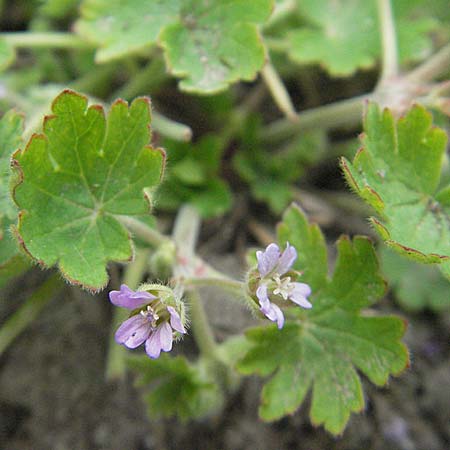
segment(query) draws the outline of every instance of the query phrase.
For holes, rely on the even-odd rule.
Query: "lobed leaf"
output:
[[[84,0],[81,7],[81,19],[76,23],[75,28],[77,32],[88,40],[96,44],[100,47],[96,54],[96,60],[101,63],[126,56],[131,53],[145,50],[155,43],[161,30],[167,25],[177,20],[178,13],[182,0],[149,1],[141,0],[131,2],[120,0]]]
[[[294,199],[294,191],[293,186],[305,172],[305,168],[314,164],[323,156],[324,145],[323,132],[306,132],[275,152],[266,148],[259,135],[262,125],[258,120],[253,117],[247,121],[243,127],[242,147],[233,160],[233,164],[237,172],[249,185],[254,198],[267,204],[274,213],[281,214]]]
[[[350,75],[359,68],[368,68],[374,65],[381,52],[381,42],[376,0],[353,0],[347,1],[321,0],[298,0],[298,11],[307,24],[287,33],[287,47],[290,57],[295,61],[301,63],[319,63],[326,67],[331,74],[338,76]],[[398,0],[392,3],[398,39],[400,60],[407,61],[420,59],[431,51],[431,41],[427,34],[433,29],[437,27],[437,21],[423,14],[421,10],[419,15],[414,13],[417,8],[422,6],[419,2]]]
[[[363,140],[364,147],[358,152],[352,163],[342,157],[341,164],[346,178],[351,188],[376,210],[380,218],[371,217],[371,221],[375,228],[387,245],[401,254],[417,261],[428,263],[439,263],[442,271],[446,277],[450,278],[450,185],[439,190],[440,176],[447,139],[446,133],[442,130],[432,126],[432,117],[422,106],[414,106],[405,116],[396,122],[391,112],[387,109],[383,111],[372,102],[368,107],[364,123],[365,133]]]
[[[41,265],[50,266],[57,264],[63,275],[69,281],[90,289],[100,289],[107,284],[106,264],[110,261],[128,261],[134,256],[132,244],[128,231],[120,224],[120,215],[143,215],[149,213],[150,190],[159,184],[165,158],[164,151],[149,147],[150,104],[147,98],[138,98],[129,106],[123,100],[117,100],[112,106],[107,119],[101,106],[95,105],[87,107],[87,98],[67,89],[55,99],[52,106],[53,115],[45,117],[42,134],[33,135],[25,149],[15,152],[13,161],[16,175],[14,197],[20,211],[17,236],[25,250]]]
[[[260,415],[264,420],[275,420],[296,411],[303,402],[308,392],[312,390],[310,417],[314,425],[323,425],[330,433],[337,434],[342,432],[352,412],[361,411],[365,404],[358,370],[377,385],[385,385],[390,375],[399,374],[408,363],[408,352],[400,340],[406,327],[400,318],[362,313],[362,308],[368,307],[384,294],[385,286],[379,272],[376,256],[370,241],[363,237],[355,237],[352,242],[344,236],[337,242],[338,254],[333,276],[329,280],[326,274],[326,249],[322,234],[317,227],[308,224],[304,215],[298,207],[292,206],[287,210],[279,227],[279,243],[282,247],[287,240],[297,248],[299,256],[296,268],[304,270],[303,279],[314,288],[310,298],[314,307],[307,312],[295,309],[281,331],[274,326],[260,327],[249,330],[246,335],[251,347],[238,364],[239,370],[245,374],[255,373],[271,377],[263,388]]]
[[[157,208],[169,210],[175,210],[181,205],[187,203],[194,205],[201,215],[206,218],[222,215],[230,209],[232,200],[229,187],[219,176],[222,155],[224,149],[222,140],[212,135],[206,135],[196,143],[183,143],[167,140],[163,141],[168,150],[168,167],[166,178],[158,191]]]
[[[265,50],[256,25],[263,23],[269,16],[272,8],[272,0],[257,0],[250,2],[243,0],[214,0],[210,1],[176,0],[148,2],[141,0],[132,3],[121,0],[85,0],[81,7],[82,17],[76,24],[77,32],[100,47],[96,55],[97,61],[102,62],[122,57],[130,53],[146,50],[157,41],[164,48],[168,70],[176,76],[182,78],[180,89],[191,92],[212,93],[226,89],[228,85],[241,79],[252,80],[265,61]]]
[[[444,277],[435,265],[429,265],[419,264],[405,258],[383,246],[380,255],[383,271],[398,301],[403,308],[409,311],[418,311],[428,308],[434,311],[438,312],[450,310],[450,281]]]
[[[252,80],[265,61],[265,51],[257,26],[267,20],[271,12],[272,0],[257,0],[250,2],[243,0],[214,0],[210,2],[198,2],[190,0],[184,0],[179,22],[171,25],[164,29],[160,37],[160,41],[166,53],[167,63],[170,72],[184,79],[180,82],[180,89],[192,92],[214,93],[226,89],[228,85],[241,79],[246,80]]]

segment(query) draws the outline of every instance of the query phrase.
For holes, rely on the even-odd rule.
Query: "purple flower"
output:
[[[310,285],[303,283],[292,281],[290,276],[284,276],[291,268],[297,257],[297,250],[288,243],[282,254],[277,244],[272,243],[263,251],[256,252],[258,263],[258,269],[260,280],[256,291],[256,295],[259,301],[261,312],[270,320],[276,322],[279,329],[283,328],[284,322],[284,316],[278,305],[270,301],[270,296],[290,301],[304,308],[309,309],[313,305],[306,299],[311,293]]]
[[[161,351],[169,352],[172,348],[173,338],[173,332],[176,331],[182,334],[186,333],[180,315],[173,306],[169,306],[162,302],[160,298],[145,291],[133,291],[127,286],[122,284],[119,291],[111,291],[109,295],[111,301],[114,305],[126,308],[133,311],[133,315],[121,324],[115,334],[115,339],[118,344],[122,344],[131,349],[133,349],[144,343],[146,352],[149,357],[155,359],[160,356]]]

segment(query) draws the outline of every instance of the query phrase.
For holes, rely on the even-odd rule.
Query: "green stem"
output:
[[[214,360],[218,360],[217,351],[217,347],[208,319],[206,315],[199,295],[196,290],[191,290],[186,292],[186,296],[189,302],[190,307],[191,325],[192,332],[197,345],[202,356],[209,359]]]
[[[154,129],[163,135],[174,140],[184,142],[189,142],[192,138],[192,129],[188,126],[170,119],[155,111],[152,111],[152,122]]]
[[[115,98],[119,97],[127,100],[131,100],[136,96],[145,94],[157,89],[163,82],[167,80],[167,75],[163,69],[164,65],[159,57],[154,56],[150,62],[145,67],[140,70],[126,83],[118,90],[114,94]]]
[[[177,251],[177,260],[180,261],[174,268],[174,275],[177,277],[183,277],[190,274],[191,270],[195,268],[195,248],[201,223],[200,217],[196,208],[190,205],[183,205],[178,212],[175,222],[173,233],[173,238]],[[217,346],[198,292],[196,289],[191,289],[185,293],[190,305],[191,326],[194,338],[201,354],[205,358],[215,361],[218,360]]]
[[[114,308],[112,324],[112,332],[109,341],[109,346],[106,367],[106,380],[122,379],[126,371],[126,357],[127,353],[126,348],[116,343],[114,337],[115,330],[129,317],[129,311],[123,308]],[[149,253],[147,250],[136,251],[135,260],[126,267],[124,275],[123,282],[132,289],[136,289],[140,283],[147,268],[148,257]]]
[[[364,102],[372,98],[373,94],[368,94],[359,96],[300,112],[298,122],[294,123],[286,119],[282,119],[267,126],[262,133],[262,139],[269,144],[289,138],[301,131],[314,128],[330,129],[346,125],[355,125],[361,122]]]
[[[187,286],[202,287],[206,287],[210,286],[214,287],[218,287],[226,291],[236,295],[241,295],[245,290],[245,284],[239,281],[228,278],[223,277],[188,277],[183,279],[183,283]]]
[[[20,306],[18,310],[10,316],[0,329],[0,356],[18,335],[28,327],[38,316],[43,309],[55,296],[64,286],[58,274],[53,274],[35,290],[28,299]]]
[[[155,229],[151,228],[144,223],[132,217],[128,216],[116,216],[117,219],[128,229],[137,236],[152,246],[157,247],[171,239],[165,236]]]
[[[245,306],[251,310],[257,310],[257,305],[251,298],[246,295],[246,285],[242,282],[225,277],[218,276],[209,276],[207,277],[187,277],[182,280],[183,286],[189,289],[191,287],[213,287],[221,289],[233,295],[234,298],[239,301]]]
[[[283,0],[285,1],[275,3],[274,9],[272,14],[268,20],[264,25],[264,30],[269,28],[295,13],[297,6],[296,0]]]
[[[95,45],[84,40],[72,33],[56,32],[8,32],[4,33],[0,33],[0,38],[4,40],[8,44],[14,47],[21,48],[25,47],[30,48],[95,48]]]
[[[396,77],[399,73],[398,55],[397,46],[397,40],[394,17],[393,16],[391,1],[389,0],[377,0],[377,5],[380,24],[380,29],[382,40],[382,71],[379,83]]]
[[[262,78],[270,91],[275,102],[279,108],[287,118],[289,121],[298,122],[299,118],[288,92],[282,80],[269,60],[261,71]]]
[[[450,71],[450,43],[443,47],[435,54],[422,64],[410,72],[407,76],[408,80],[419,83],[426,83]]]
[[[273,38],[265,38],[264,41],[270,50],[281,52],[285,52],[289,49],[289,45],[286,41],[285,39]]]
[[[189,259],[193,258],[201,224],[201,220],[198,211],[194,206],[185,203],[179,210],[175,221],[173,233],[173,239],[177,248],[177,252],[185,258]]]

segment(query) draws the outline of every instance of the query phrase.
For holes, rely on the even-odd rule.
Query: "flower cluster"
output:
[[[282,254],[277,244],[272,243],[263,251],[259,251],[256,253],[258,264],[258,282],[256,290],[256,296],[259,302],[261,312],[270,320],[276,322],[279,329],[283,328],[284,322],[284,316],[281,309],[276,302],[289,300],[298,305],[304,308],[311,308],[312,304],[306,299],[311,293],[310,285],[303,283],[291,281],[291,276],[286,276],[291,270],[293,264],[297,257],[297,250],[288,243]]]
[[[131,349],[135,348],[145,343],[146,354],[154,360],[160,356],[161,351],[169,352],[172,348],[174,332],[182,334],[186,333],[180,314],[182,303],[176,304],[171,290],[162,286],[151,285],[152,289],[134,291],[124,284],[122,284],[119,291],[111,291],[109,295],[111,302],[116,306],[126,308],[131,311],[131,317],[121,324],[115,334],[115,339],[118,344],[122,344]],[[148,292],[150,290],[158,294],[158,296]]]

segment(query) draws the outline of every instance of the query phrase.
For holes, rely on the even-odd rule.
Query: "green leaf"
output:
[[[81,10],[82,18],[76,23],[76,29],[79,34],[100,47],[96,55],[96,61],[101,62],[126,56],[133,52],[146,50],[157,41],[164,48],[168,70],[176,76],[184,79],[180,83],[181,90],[211,94],[226,89],[228,85],[239,80],[253,80],[265,61],[265,50],[257,26],[262,23],[269,17],[272,7],[272,0],[257,0],[250,2],[243,0],[215,0],[209,1],[183,0],[156,1],[150,2],[141,0],[130,3],[123,0],[84,0]]]
[[[353,242],[343,236],[337,243],[338,255],[332,279],[326,278],[326,250],[323,237],[316,226],[308,224],[302,212],[293,205],[287,211],[279,228],[279,244],[284,247],[286,240],[297,247],[299,258],[296,267],[305,271],[301,279],[313,287],[311,298],[313,308],[308,311],[296,309],[286,311],[290,318],[281,331],[275,325],[251,329],[246,333],[252,347],[238,365],[239,370],[245,374],[257,374],[271,377],[263,388],[260,415],[264,420],[275,420],[292,413],[302,404],[308,391],[312,390],[310,417],[314,425],[322,425],[334,435],[342,432],[352,412],[362,411],[364,404],[361,382],[357,369],[377,385],[384,385],[391,374],[399,374],[408,363],[408,355],[405,347],[400,341],[405,329],[404,322],[400,318],[362,313],[361,309],[368,307],[384,294],[385,285],[379,273],[376,256],[370,241],[363,237],[355,237]],[[319,252],[318,258],[313,252]]]
[[[182,0],[158,0],[150,1],[140,0],[132,2],[121,0],[84,0],[81,7],[81,18],[75,25],[76,30],[79,34],[100,47],[96,54],[96,60],[100,63],[127,56],[131,53],[145,50],[155,43],[160,32],[165,26],[177,20],[179,10]]]
[[[264,144],[259,137],[262,125],[258,119],[252,117],[243,127],[242,147],[233,160],[234,167],[238,173],[249,185],[254,198],[267,203],[272,211],[277,214],[281,214],[294,198],[293,186],[302,176],[306,167],[311,166],[323,156],[324,146],[324,136],[322,132],[306,132],[286,145],[274,151],[266,148]]]
[[[10,170],[10,160],[13,153],[20,145],[22,141],[23,121],[23,117],[12,109],[6,113],[0,121],[0,267],[5,264],[18,253],[18,247],[10,232],[10,226],[17,221],[17,217],[18,211],[11,198],[9,186]]]
[[[351,188],[376,210],[381,219],[372,217],[371,221],[375,228],[387,245],[403,255],[424,263],[440,263],[440,268],[446,276],[450,278],[450,185],[437,193],[447,138],[446,133],[442,130],[432,126],[432,116],[421,106],[414,106],[405,117],[396,122],[390,110],[381,111],[377,105],[372,103],[368,108],[365,119],[365,134],[363,138],[364,147],[356,154],[352,165],[344,157],[341,162],[345,176]]]
[[[255,0],[251,2],[244,0],[213,0],[208,2],[191,0],[184,0],[179,21],[165,28],[160,37],[160,42],[165,50],[169,69],[175,75],[184,79],[180,83],[180,89],[191,92],[212,93],[226,89],[228,85],[241,79],[246,80],[254,79],[258,70],[263,66],[265,59],[265,51],[257,27],[269,17],[272,7],[272,0]]]
[[[126,102],[119,100],[114,103],[106,120],[102,107],[98,105],[87,107],[87,98],[67,89],[55,99],[52,106],[53,115],[44,119],[43,134],[33,135],[25,149],[17,152],[14,156],[16,183],[13,196],[21,210],[17,232],[24,249],[41,265],[50,266],[57,264],[66,279],[89,289],[100,289],[107,284],[106,264],[110,261],[126,261],[133,257],[133,249],[129,234],[118,220],[123,215],[148,215],[150,193],[149,189],[159,184],[164,163],[164,153],[149,146],[150,109],[148,98],[137,98],[129,108]]]
[[[298,0],[299,14],[306,20],[307,25],[290,32],[287,37],[287,47],[289,55],[294,61],[304,64],[313,63],[319,63],[326,67],[331,74],[338,76],[350,75],[359,68],[368,68],[373,66],[381,53],[381,38],[379,32],[378,14],[375,0],[355,0],[345,1],[323,0]],[[431,18],[415,14],[416,6],[420,6],[420,2],[398,1],[392,2],[398,40],[400,60],[405,61],[423,59],[432,49],[431,41],[428,34],[438,23]]]
[[[393,290],[396,298],[403,308],[409,311],[419,311],[425,308],[429,308],[437,312],[448,310],[450,309],[450,283],[435,266],[419,264],[402,257],[386,247],[380,248],[383,271]]]
[[[223,399],[218,387],[210,378],[208,369],[201,360],[195,365],[190,363],[182,356],[172,357],[163,353],[158,359],[152,360],[145,356],[129,358],[128,365],[138,373],[137,385],[151,389],[145,397],[148,413],[151,418],[166,417],[177,417],[182,420],[193,418],[200,418],[216,410],[221,406]]]
[[[168,154],[168,166],[167,175],[158,192],[158,207],[162,209],[175,210],[182,204],[189,203],[195,206],[203,217],[207,218],[224,214],[231,206],[231,195],[227,184],[219,178],[219,173],[222,154],[224,149],[222,140],[215,136],[207,135],[196,143],[181,143],[165,139],[164,144]]]

